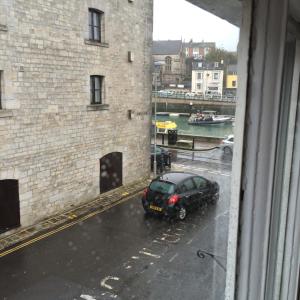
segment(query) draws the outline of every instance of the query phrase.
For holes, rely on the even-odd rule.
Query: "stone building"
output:
[[[0,232],[14,227],[30,225],[38,220],[77,204],[90,200],[103,192],[139,179],[149,175],[151,75],[150,71],[152,36],[152,1],[68,0],[16,1],[9,0],[0,2],[0,88],[1,92],[0,131]]]
[[[153,60],[154,64],[160,64],[160,84],[159,84],[161,88],[167,88],[171,86],[176,86],[183,83],[185,76],[185,57],[183,51],[183,44],[181,40],[169,40],[165,41],[153,41],[153,47],[152,52]],[[155,81],[155,79],[152,80]]]

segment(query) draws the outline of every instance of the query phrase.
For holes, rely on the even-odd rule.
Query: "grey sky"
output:
[[[188,42],[191,38],[195,41],[216,42],[217,46],[232,51],[236,50],[238,41],[239,29],[235,26],[195,6],[184,0],[154,0],[154,27],[153,40],[168,40],[182,39]]]

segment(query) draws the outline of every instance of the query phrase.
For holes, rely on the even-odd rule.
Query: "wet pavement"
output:
[[[0,258],[0,299],[58,300],[59,299],[154,299],[223,299],[225,285],[228,214],[228,207],[230,191],[230,167],[221,167],[217,171],[214,166],[203,166],[202,161],[189,161],[180,159],[172,165],[174,170],[189,170],[220,182],[220,199],[216,205],[207,205],[189,215],[184,222],[170,221],[160,218],[144,216],[139,196],[133,196],[128,200],[75,225],[10,254]]]

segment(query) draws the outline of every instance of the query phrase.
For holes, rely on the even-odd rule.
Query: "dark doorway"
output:
[[[100,193],[103,193],[109,191],[118,187],[122,185],[122,153],[118,152],[113,152],[103,156],[100,160]]]
[[[13,180],[7,179],[9,180],[0,180],[0,234],[6,231],[20,226],[20,214],[19,193],[18,180]]]

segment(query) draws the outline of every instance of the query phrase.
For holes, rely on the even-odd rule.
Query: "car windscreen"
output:
[[[161,181],[153,181],[150,185],[149,187],[151,191],[157,192],[165,194],[173,194],[175,191],[175,184],[169,182]]]

